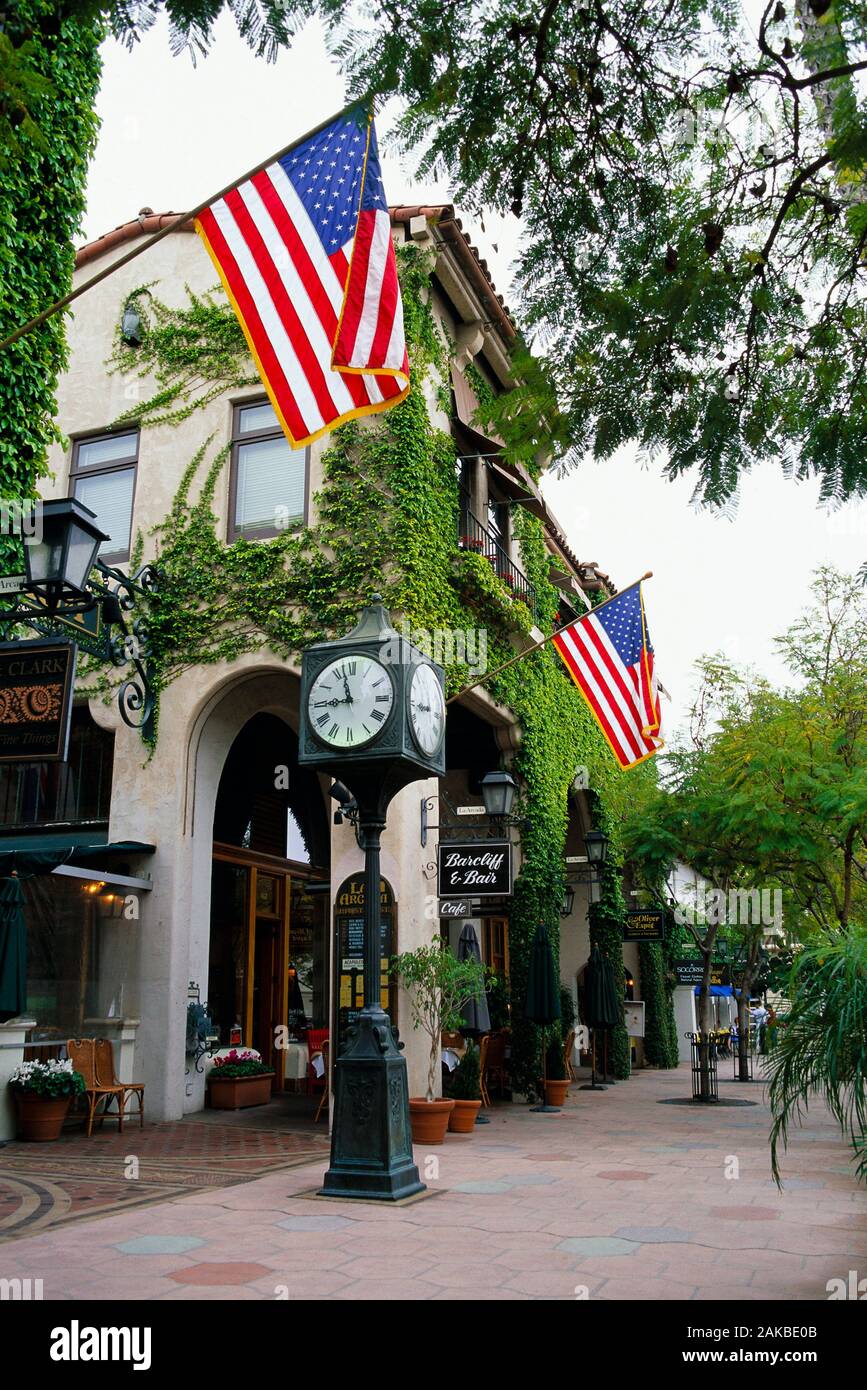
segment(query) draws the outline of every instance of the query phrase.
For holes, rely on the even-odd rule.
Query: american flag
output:
[[[389,408],[405,397],[409,388],[409,369],[395,256],[372,119],[356,106],[210,205],[195,222],[225,286],[282,427],[293,446],[305,444],[349,419]]]
[[[560,632],[552,639],[570,674],[583,694],[622,770],[627,770],[655,754],[664,746],[660,737],[661,714],[653,651],[648,634],[640,583],[630,587]]]

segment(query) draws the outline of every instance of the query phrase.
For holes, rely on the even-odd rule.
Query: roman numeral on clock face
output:
[[[380,735],[392,713],[395,695],[394,685],[388,671],[375,657],[360,653],[354,656],[341,657],[329,663],[312,682],[307,699],[309,725],[320,741],[336,749],[350,750],[354,755],[361,746]]]

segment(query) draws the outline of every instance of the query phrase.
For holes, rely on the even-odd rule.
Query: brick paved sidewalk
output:
[[[796,1134],[785,1165],[786,1187],[780,1194],[770,1179],[767,1144],[768,1114],[764,1105],[710,1108],[660,1103],[690,1093],[688,1068],[675,1073],[644,1072],[600,1094],[574,1088],[561,1115],[531,1114],[526,1107],[494,1106],[492,1124],[416,1157],[421,1167],[436,1161],[439,1176],[428,1176],[432,1196],[396,1207],[312,1197],[324,1169],[322,1161],[268,1174],[252,1181],[62,1228],[0,1246],[0,1276],[42,1278],[46,1299],[272,1299],[276,1298],[479,1299],[827,1299],[826,1282],[854,1270],[867,1276],[867,1191],[856,1186],[846,1147],[820,1106]],[[722,1083],[721,1096],[761,1100],[762,1088]]]

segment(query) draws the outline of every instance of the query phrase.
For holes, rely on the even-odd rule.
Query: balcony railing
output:
[[[501,543],[475,516],[468,508],[462,507],[459,518],[458,544],[461,549],[483,555],[489,562],[497,575],[511,591],[515,597],[525,603],[535,619],[536,615],[536,593],[534,587],[523,573],[511,560]]]

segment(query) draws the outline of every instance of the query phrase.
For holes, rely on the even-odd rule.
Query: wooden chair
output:
[[[326,1108],[330,1092],[330,1040],[326,1037],[323,1041],[321,1049],[321,1054],[325,1068],[323,1076],[324,1082],[324,1088],[314,1118],[314,1122],[318,1121],[323,1110]]]
[[[104,1100],[107,1107],[98,1115],[100,1126],[108,1112],[107,1108],[112,1098],[116,1099],[118,1107],[117,1114],[109,1117],[118,1119],[119,1133],[123,1130],[124,1108],[124,1087],[118,1083],[101,1084],[97,1077],[95,1047],[96,1040],[92,1038],[67,1040],[67,1052],[75,1070],[81,1073],[85,1081],[85,1097],[87,1105],[86,1131],[89,1138],[92,1133],[93,1124],[99,1102]]]
[[[122,1088],[124,1116],[126,1116],[126,1104],[128,1095],[135,1095],[138,1100],[138,1111],[140,1118],[140,1128],[143,1128],[144,1083],[120,1082],[115,1071],[113,1045],[110,1039],[103,1038],[95,1040],[95,1058],[97,1082],[102,1085]]]
[[[576,1076],[573,1064],[571,1059],[575,1041],[575,1031],[573,1028],[567,1035],[564,1044],[564,1062],[567,1078],[571,1081],[575,1080]]]
[[[483,1107],[490,1107],[491,1103],[490,1096],[487,1090],[486,1081],[487,1058],[490,1041],[490,1034],[483,1034],[479,1040],[480,1095]]]
[[[499,1096],[503,1096],[505,1085],[506,1061],[505,1055],[506,1049],[506,1036],[501,1032],[489,1035],[484,1071],[486,1091],[489,1084],[496,1084]]]

